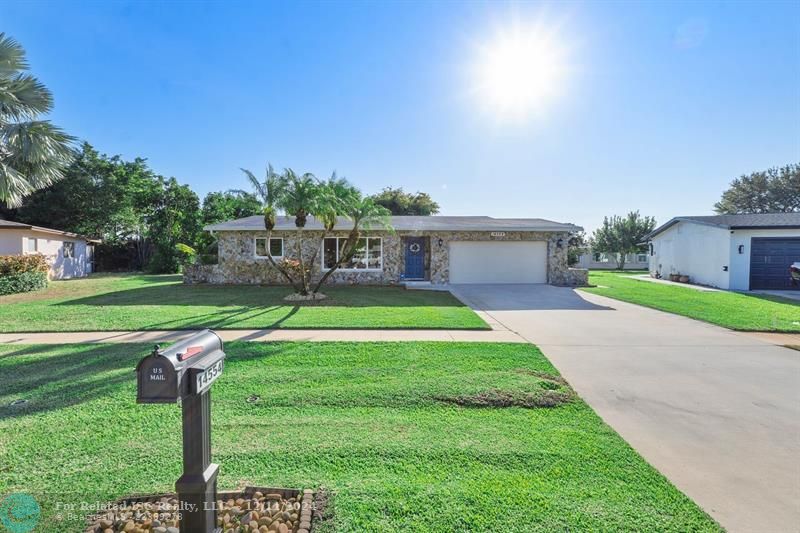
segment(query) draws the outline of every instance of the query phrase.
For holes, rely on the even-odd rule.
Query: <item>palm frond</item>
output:
[[[63,177],[63,170],[74,158],[75,153],[72,148],[73,138],[48,121],[31,121],[0,125],[0,162],[3,166],[0,170],[0,200],[12,207],[19,205],[23,197],[38,189],[48,186]]]
[[[53,107],[53,100],[52,93],[36,78],[28,74],[22,74],[9,79],[0,80],[0,120],[7,122],[11,120],[26,120],[33,119],[41,114],[45,114],[51,111]]]
[[[22,46],[15,40],[4,33],[0,31],[0,78],[10,77],[15,75],[21,71],[25,71],[30,69],[25,57],[25,52]]]

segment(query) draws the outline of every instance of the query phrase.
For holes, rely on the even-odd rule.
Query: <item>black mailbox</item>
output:
[[[136,367],[137,377],[137,403],[172,403],[190,394],[199,394],[206,390],[221,374],[225,355],[221,339],[210,330],[204,330],[164,350],[157,345],[151,354],[140,361]]]
[[[210,386],[222,373],[225,356],[221,339],[210,330],[204,330],[164,350],[157,345],[151,354],[140,361],[137,366],[137,403],[172,403],[181,400],[183,435],[183,474],[175,483],[181,505],[180,531],[210,533],[221,530],[217,529],[216,488],[218,465],[211,463],[211,417]]]

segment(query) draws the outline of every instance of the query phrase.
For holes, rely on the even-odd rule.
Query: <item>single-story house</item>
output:
[[[68,232],[0,219],[0,255],[43,254],[50,266],[49,279],[62,279],[84,277],[93,271],[94,255],[93,245],[100,242],[80,235]]]
[[[649,246],[649,269],[652,274],[667,277],[671,274],[688,275],[693,283],[734,290],[780,289],[799,289],[791,284],[789,270],[791,264],[800,260],[800,212],[794,213],[750,214],[705,216],[689,216],[675,217],[646,236]]]
[[[581,230],[578,226],[539,219],[502,219],[485,216],[394,216],[389,220],[394,232],[383,229],[364,230],[358,251],[351,261],[330,276],[331,283],[370,284],[392,284],[410,281],[426,281],[432,284],[465,283],[548,283],[556,285],[586,285],[586,270],[568,268],[567,248],[569,233]],[[268,263],[267,253],[276,259],[295,255],[298,233],[293,217],[279,216],[269,243],[262,216],[252,216],[204,227],[218,238],[218,263],[214,265],[194,265],[185,270],[185,282],[275,284],[284,282],[277,270]],[[304,231],[306,247],[303,256],[307,260],[316,252],[316,259],[312,265],[312,278],[317,278],[334,263],[352,225],[347,219],[341,218],[332,232],[324,236],[321,223],[310,216]]]
[[[616,254],[610,254],[598,252],[594,252],[589,248],[587,252],[579,256],[578,263],[574,266],[591,270],[610,270],[617,269],[617,259]],[[649,263],[649,255],[645,252],[640,253],[630,253],[626,255],[623,270],[644,270],[648,269]]]

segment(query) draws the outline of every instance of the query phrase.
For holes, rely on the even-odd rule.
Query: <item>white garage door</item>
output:
[[[449,270],[451,283],[547,283],[547,244],[543,241],[454,241],[449,243]]]

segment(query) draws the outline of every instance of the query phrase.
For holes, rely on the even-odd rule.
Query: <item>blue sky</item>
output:
[[[743,173],[800,160],[800,3],[617,2],[524,3],[478,2],[253,2],[4,2],[0,16],[0,28],[24,44],[34,72],[56,95],[53,121],[106,153],[146,157],[156,171],[189,184],[199,193],[247,186],[238,167],[261,171],[267,161],[326,177],[335,169],[369,194],[389,185],[428,192],[441,204],[442,213],[549,218],[595,228],[605,216],[637,209],[662,221],[679,214],[708,214],[730,180]],[[508,117],[488,107],[475,66],[485,49],[514,28],[547,35],[555,43],[562,74],[537,103],[537,112]]]

